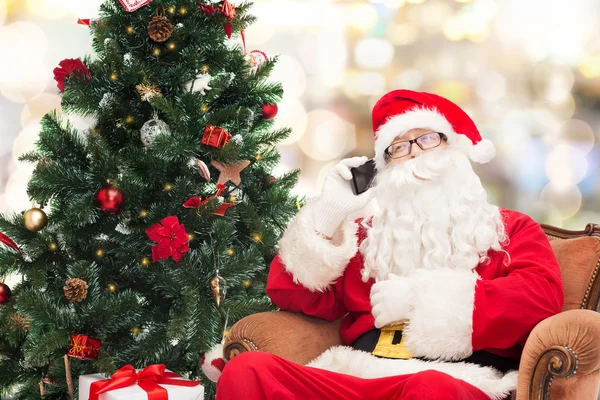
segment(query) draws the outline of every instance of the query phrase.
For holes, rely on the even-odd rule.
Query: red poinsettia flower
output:
[[[64,87],[65,79],[69,76],[74,72],[80,77],[83,78],[91,77],[89,71],[80,59],[65,59],[60,62],[58,67],[53,70],[54,75],[54,79],[58,82],[57,86],[63,93],[65,89]]]
[[[200,8],[199,11],[205,13],[210,16],[211,15],[219,9],[211,5],[207,5],[203,4],[199,1],[197,3]]]
[[[179,224],[179,219],[175,216],[168,216],[161,221],[162,225],[159,223],[150,226],[146,231],[149,238],[158,243],[152,249],[153,262],[163,259],[171,258],[178,263],[183,259],[185,253],[189,252],[189,240],[188,235],[183,224]]]

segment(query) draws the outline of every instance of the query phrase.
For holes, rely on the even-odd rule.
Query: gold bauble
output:
[[[242,283],[243,288],[248,289],[252,286],[252,281],[248,279],[246,281],[245,279]]]
[[[42,210],[38,208],[33,208],[29,210],[24,214],[24,224],[27,229],[32,232],[37,232],[45,228],[47,224],[48,220],[46,213]]]
[[[108,291],[111,293],[116,293],[118,289],[117,285],[113,283],[110,283],[107,287]]]

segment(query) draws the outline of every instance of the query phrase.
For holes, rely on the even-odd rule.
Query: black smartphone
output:
[[[370,186],[375,176],[376,172],[375,163],[374,159],[370,159],[370,160],[358,167],[350,169],[352,174],[351,186],[354,194],[358,195],[366,191]]]

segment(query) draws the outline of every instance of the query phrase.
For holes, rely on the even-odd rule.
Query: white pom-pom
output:
[[[469,150],[469,158],[473,161],[481,164],[489,162],[495,156],[496,152],[494,144],[490,140],[486,139],[482,139],[480,142],[473,146]]]
[[[225,364],[223,357],[223,344],[217,344],[209,351],[203,356],[201,363],[201,368],[204,374],[213,382],[217,382],[221,374]]]

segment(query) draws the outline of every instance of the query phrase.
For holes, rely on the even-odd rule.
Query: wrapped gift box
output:
[[[138,384],[144,381],[137,381],[135,377],[125,378],[119,378],[125,385],[128,379],[134,382],[125,387],[117,388],[98,395],[98,400],[152,400],[152,396],[149,395],[149,392],[143,389],[145,383]],[[168,400],[204,400],[204,387],[200,384],[193,386],[179,386],[175,384],[169,384],[157,383],[157,385],[165,389],[168,393]],[[79,378],[79,400],[89,400],[91,386],[94,382],[105,381],[112,378],[99,374],[92,374],[90,375],[81,375]],[[166,376],[171,372],[165,369],[165,381],[173,381],[192,382],[179,376],[174,377]],[[136,372],[140,373],[141,369],[135,372],[131,366],[131,375],[135,375]],[[117,381],[113,376],[113,383]],[[146,383],[150,386],[154,383]],[[116,372],[118,373],[124,369],[122,369]]]

